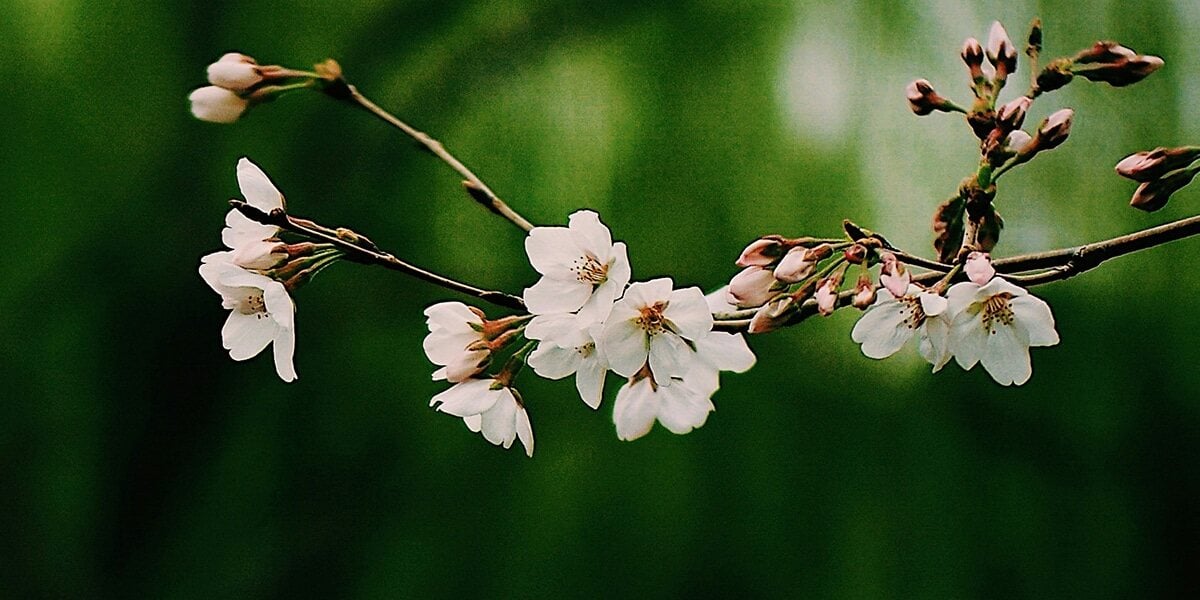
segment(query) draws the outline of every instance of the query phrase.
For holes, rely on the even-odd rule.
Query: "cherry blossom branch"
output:
[[[375,264],[453,291],[468,295],[496,305],[524,312],[526,306],[521,298],[503,292],[483,289],[431,272],[403,261],[381,250],[369,239],[348,229],[331,229],[306,219],[292,216],[281,210],[276,210],[266,213],[240,200],[230,200],[230,205],[247,217],[259,223],[276,226],[284,230],[333,245],[343,252],[347,259],[364,264]]]
[[[1010,281],[1028,287],[1064,280],[1097,267],[1108,260],[1200,234],[1200,216],[1194,216],[1155,227],[1110,239],[1084,245],[993,260],[993,266]],[[911,278],[914,283],[930,284],[943,277],[953,266],[909,255],[892,249],[894,253],[903,260],[931,271]],[[715,329],[727,331],[743,331],[748,328],[751,316],[759,309],[746,309],[716,314]],[[817,314],[817,302],[808,298],[796,311],[786,324],[793,325]],[[836,307],[841,308],[850,305],[855,291],[847,290],[839,294]],[[1040,271],[1032,274],[1023,274],[1031,271]],[[962,279],[961,273],[956,279]]]
[[[419,143],[425,149],[436,156],[464,178],[463,185],[468,194],[477,202],[527,232],[534,227],[531,223],[502,200],[476,175],[458,159],[446,149],[442,143],[423,132],[411,126],[377,105],[359,92],[357,88],[339,77],[333,81],[326,84],[324,91],[330,96],[350,103],[368,112],[404,133]]]

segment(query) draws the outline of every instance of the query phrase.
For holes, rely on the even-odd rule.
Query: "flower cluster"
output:
[[[204,281],[221,296],[223,307],[231,311],[222,330],[223,345],[233,359],[240,361],[254,357],[272,344],[277,375],[289,383],[297,378],[293,363],[295,342],[294,305],[290,293],[307,281],[318,271],[337,259],[340,253],[327,245],[308,243],[285,244],[278,237],[279,227],[257,223],[233,208],[227,215],[221,237],[227,249],[202,256],[199,273]],[[246,204],[265,214],[285,211],[284,197],[260,168],[245,157],[237,163],[237,180]]]
[[[522,364],[528,364],[538,376],[553,380],[574,376],[580,399],[594,410],[602,403],[606,374],[611,371],[627,380],[617,394],[612,415],[619,439],[632,440],[647,434],[656,420],[674,433],[685,433],[704,424],[714,407],[710,399],[719,387],[719,371],[745,372],[756,360],[740,334],[713,331],[713,317],[708,301],[697,287],[677,289],[669,277],[633,283],[625,244],[612,241],[610,232],[592,210],[572,213],[567,227],[534,227],[524,243],[530,262],[541,278],[523,293],[529,315],[491,320],[480,310],[453,301],[427,308],[429,333],[424,344],[426,355],[440,367],[433,377],[455,384],[430,402],[437,410],[461,417],[472,431],[481,432],[488,441],[507,448],[517,438],[532,456],[533,438],[524,402],[511,384]],[[522,340],[527,340],[496,374],[484,374],[494,355]]]

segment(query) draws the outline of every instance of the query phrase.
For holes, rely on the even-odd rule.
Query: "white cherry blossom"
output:
[[[634,283],[626,291],[624,297],[613,306],[611,313],[604,326],[599,342],[612,370],[623,376],[632,377],[647,364],[660,387],[668,387],[672,377],[682,377],[689,370],[694,353],[686,341],[696,342],[709,333],[713,325],[713,319],[703,293],[696,287],[673,290],[673,281],[667,277],[645,282]]]
[[[222,258],[230,253],[219,253],[206,257],[199,269],[200,275],[211,288],[222,296],[222,305],[231,311],[222,330],[223,346],[234,360],[245,360],[257,355],[272,343],[276,371],[280,378],[289,383],[297,378],[293,364],[295,342],[294,315],[295,308],[286,288],[281,283],[263,275],[248,271]]]
[[[949,304],[948,313],[952,315],[950,338],[955,359],[962,368],[970,369],[980,362],[993,379],[1002,385],[1021,385],[1028,380],[1032,372],[1029,351],[1030,346],[1051,346],[1059,342],[1052,313],[1048,305],[1025,290],[999,277],[995,277],[982,286],[969,281],[956,284],[948,290]]]
[[[483,317],[478,311],[460,302],[442,302],[428,307],[425,311],[429,333],[423,340],[423,348],[430,361],[441,367],[433,373],[432,378],[457,383],[464,381],[478,373],[487,366],[490,359],[490,350],[483,335]]]
[[[946,314],[949,300],[910,283],[904,296],[897,297],[885,287],[876,291],[876,301],[866,311],[853,328],[851,335],[854,342],[861,344],[862,353],[872,359],[883,359],[895,354],[915,335],[918,340],[918,353],[933,366],[933,371],[937,373],[950,359],[949,337],[950,321]]]
[[[261,82],[263,78],[260,68],[253,58],[239,53],[228,53],[207,67],[207,74],[209,82],[213,85],[236,92],[243,92]]]
[[[609,364],[595,342],[595,337],[599,335],[602,327],[599,323],[582,323],[577,315],[567,314],[536,316],[528,325],[525,332],[527,338],[541,341],[536,349],[528,356],[527,362],[540,377],[556,380],[574,374],[576,386],[582,400],[591,408],[597,409],[602,401],[604,383]]]
[[[519,440],[525,449],[527,456],[532,457],[534,449],[534,440],[530,421],[527,413],[515,390],[491,378],[483,379],[467,379],[440,393],[432,398],[430,405],[439,411],[462,418],[471,431],[479,433],[492,444],[510,448],[515,440]]]
[[[666,386],[658,384],[653,377],[642,377],[632,379],[619,389],[615,400],[613,418],[619,440],[630,441],[642,437],[650,431],[656,420],[673,433],[684,434],[703,425],[714,407],[708,395],[699,392],[677,380],[675,385]]]
[[[249,106],[249,101],[230,90],[216,86],[206,86],[194,90],[188,97],[191,104],[191,111],[196,118],[208,122],[226,124],[236,122]]]
[[[613,243],[608,228],[600,222],[598,215],[592,211],[584,210],[571,214],[568,227],[535,227],[525,240],[526,251],[532,265],[542,276],[538,282],[524,291],[524,299],[530,314],[568,313],[578,311],[585,320],[603,321],[608,315],[615,300],[620,297],[631,275],[625,243]]]

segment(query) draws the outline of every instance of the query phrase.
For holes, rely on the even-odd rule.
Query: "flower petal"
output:
[[[972,313],[969,309],[958,312],[951,324],[950,339],[950,347],[956,361],[963,369],[968,370],[974,367],[978,362],[984,353],[989,335],[983,324],[978,312]]]
[[[538,315],[531,319],[525,331],[525,336],[530,339],[548,342],[563,348],[574,348],[585,345],[593,341],[588,329],[596,323],[580,319],[577,315],[566,313],[550,314]]]
[[[606,374],[607,370],[607,364],[594,355],[581,361],[576,372],[576,387],[584,403],[593,409],[598,409],[602,401]]]
[[[657,404],[649,379],[643,379],[636,382],[630,382],[620,388],[614,403],[613,418],[619,440],[630,441],[642,437],[652,428],[656,416]]]
[[[631,277],[631,267],[628,257],[626,244],[622,242],[616,242],[612,248],[612,254],[607,274],[608,281],[613,283],[619,290],[616,297],[621,297],[623,291],[628,284]]]
[[[561,379],[574,373],[578,370],[583,359],[580,353],[574,349],[563,348],[548,342],[541,342],[538,346],[528,357],[527,362],[539,376],[553,380]]]
[[[599,342],[612,370],[620,375],[631,377],[645,364],[649,354],[649,341],[644,330],[629,319],[613,320],[611,317],[605,325]]]
[[[544,277],[531,287],[525,289],[523,295],[528,311],[533,314],[544,314],[573,312],[581,308],[590,296],[592,291],[592,285],[574,280],[564,280]]]
[[[980,363],[996,382],[1006,386],[1013,384],[1021,385],[1028,380],[1032,372],[1027,343],[1016,327],[1005,325],[996,326],[991,335],[987,336],[985,349],[980,359]]]
[[[681,378],[687,373],[694,358],[695,354],[679,336],[668,332],[664,332],[650,337],[649,354],[649,366],[656,382],[661,386],[669,386],[672,378]]]
[[[490,389],[495,380],[489,379],[472,379],[455,385],[449,389],[433,397],[431,401],[431,406],[439,405],[436,410],[461,417],[480,414],[490,409],[500,397],[500,391]]]
[[[288,382],[294,381],[297,377],[293,362],[296,337],[294,329],[278,327],[273,340],[273,355],[277,374],[283,381]]]
[[[602,262],[608,262],[613,247],[610,230],[600,222],[598,214],[590,210],[580,210],[570,215],[568,227],[572,233],[578,246],[591,256],[598,259]]]
[[[515,420],[518,404],[507,387],[497,391],[498,397],[491,409],[482,413],[481,428],[482,435],[492,444],[501,445],[506,449],[510,447],[516,437]]]
[[[702,291],[696,287],[689,287],[671,292],[669,303],[662,315],[673,324],[676,331],[685,338],[695,341],[705,336],[713,328],[713,319]]]
[[[262,170],[248,159],[244,157],[237,162],[237,176],[240,189],[247,203],[263,212],[268,213],[275,209],[284,209],[284,200],[283,196]]]
[[[234,249],[250,243],[262,241],[274,237],[278,234],[279,228],[274,226],[262,224],[252,220],[235,209],[231,209],[227,215],[225,221],[226,226],[221,233],[223,242],[226,247]]]
[[[698,359],[718,370],[742,373],[753,367],[757,359],[749,348],[743,335],[720,331],[713,331],[695,342]]]
[[[246,360],[260,354],[273,339],[277,328],[274,321],[258,314],[244,314],[235,310],[230,313],[222,329],[223,347],[229,351],[231,358],[238,361]]]
[[[913,331],[905,323],[908,313],[904,304],[894,299],[887,290],[881,288],[876,298],[893,298],[880,300],[868,308],[852,329],[851,336],[854,342],[861,344],[861,350],[868,358],[879,359],[887,358],[897,352],[913,336]]]
[[[579,310],[578,315],[580,320],[584,322],[602,322],[608,317],[616,299],[622,290],[612,280],[606,281],[595,288]]]
[[[576,243],[574,235],[566,227],[536,227],[529,232],[525,242],[526,253],[534,269],[543,275],[559,279],[574,280],[574,275],[570,270],[575,261],[583,257],[583,252]]]
[[[677,434],[685,434],[705,423],[708,415],[714,408],[709,398],[696,393],[685,385],[674,385],[667,388],[660,387],[657,393],[660,399],[657,414],[658,421],[670,431]]]
[[[1030,346],[1051,346],[1057,344],[1060,340],[1055,328],[1055,322],[1049,306],[1046,302],[1030,294],[1010,299],[1010,306],[1018,323],[1024,327],[1027,333]]]
[[[527,412],[524,407],[519,407],[515,417],[515,428],[517,436],[525,449],[527,457],[532,458],[534,450],[534,439],[530,420]]]
[[[630,285],[626,291],[622,301],[638,310],[644,307],[653,305],[660,302],[666,302],[670,300],[673,283],[670,278],[658,278],[645,282],[637,282]]]

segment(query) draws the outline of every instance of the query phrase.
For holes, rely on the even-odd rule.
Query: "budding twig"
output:
[[[423,132],[411,126],[380,107],[361,94],[354,86],[339,80],[325,90],[333,97],[352,103],[391,125],[421,144],[425,149],[439,158],[464,178],[463,186],[471,197],[494,213],[503,217],[518,227],[527,232],[533,228],[532,224],[497,196],[481,179],[445,148],[442,143]]]
[[[426,270],[403,261],[381,250],[372,242],[364,237],[344,229],[330,229],[308,220],[292,216],[278,209],[267,213],[239,200],[231,200],[229,204],[250,219],[262,224],[273,225],[308,238],[328,243],[343,251],[347,259],[366,264],[376,264],[450,290],[468,295],[499,306],[524,311],[526,306],[521,298],[502,292],[482,289]]]

